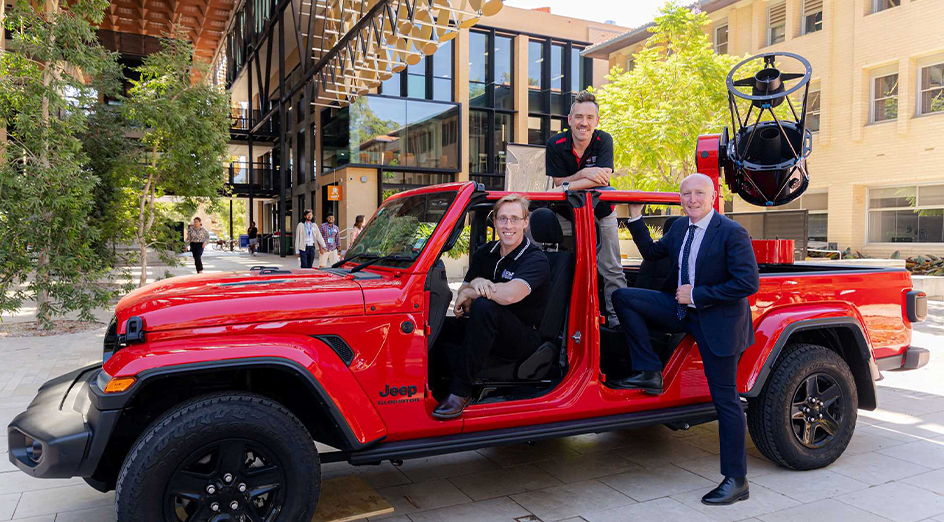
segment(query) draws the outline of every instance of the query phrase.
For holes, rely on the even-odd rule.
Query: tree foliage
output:
[[[87,108],[96,103],[100,87],[115,80],[119,72],[114,55],[106,51],[97,41],[95,30],[109,4],[107,0],[75,0],[66,6],[55,0],[40,2],[19,2],[7,13],[2,25],[10,34],[7,51],[0,54],[0,126],[7,127],[7,141],[2,144],[0,167],[0,311],[17,311],[25,300],[34,299],[37,303],[37,320],[48,329],[53,317],[77,310],[83,319],[92,319],[91,311],[107,303],[110,294],[101,282],[109,267],[93,246],[100,235],[90,219],[95,187],[100,181],[84,167],[87,160],[80,138],[88,127]]]
[[[172,221],[179,219],[180,205],[160,205],[159,197],[173,195],[189,208],[196,208],[195,200],[212,201],[222,195],[224,180],[223,162],[227,157],[227,143],[229,136],[229,93],[205,80],[209,78],[208,65],[194,58],[194,46],[182,36],[163,39],[161,51],[148,56],[137,70],[141,80],[134,80],[124,107],[125,120],[142,133],[137,145],[125,158],[124,168],[134,187],[136,209],[133,236],[138,247],[141,272],[139,286],[147,280],[147,249],[170,250],[173,242]]]
[[[730,125],[724,79],[728,72],[741,58],[715,53],[704,27],[709,23],[708,16],[671,2],[665,5],[650,30],[653,34],[634,57],[635,67],[630,71],[623,71],[616,66],[607,77],[609,83],[597,93],[601,116],[600,128],[612,134],[615,142],[614,161],[618,171],[627,175],[615,177],[612,184],[622,189],[674,191],[682,178],[695,171],[695,150],[697,137],[702,134],[719,132],[726,123]]]

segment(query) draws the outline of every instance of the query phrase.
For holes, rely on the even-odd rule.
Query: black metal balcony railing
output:
[[[238,136],[246,135],[262,120],[265,115],[262,111],[246,109],[235,107],[231,109],[230,121],[231,134]],[[279,132],[279,116],[278,112],[274,112],[254,134],[263,137],[277,137]]]
[[[257,196],[264,196],[277,194],[280,183],[280,172],[278,167],[274,167],[268,164],[258,162],[252,164],[252,181],[250,185],[249,162],[231,162],[228,167],[228,183],[236,196],[248,196],[251,184],[253,194]]]

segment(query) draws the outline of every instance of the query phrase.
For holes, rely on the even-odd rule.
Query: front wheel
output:
[[[174,522],[230,521],[235,522],[282,522],[311,521],[320,492],[320,463],[313,439],[303,424],[282,405],[259,395],[236,393],[223,393],[203,396],[187,401],[161,417],[140,436],[123,464],[116,486],[117,522],[161,521]]]
[[[790,469],[803,470],[822,468],[837,460],[850,442],[856,424],[858,396],[853,376],[846,362],[835,352],[824,347],[810,344],[795,344],[785,348],[785,354],[777,361],[771,374],[758,397],[750,400],[747,417],[749,431],[755,445],[762,454],[773,462]]]

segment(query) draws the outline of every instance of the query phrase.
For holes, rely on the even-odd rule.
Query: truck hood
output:
[[[364,315],[364,300],[361,288],[350,276],[337,275],[323,270],[297,270],[278,273],[241,272],[174,277],[145,286],[124,297],[115,309],[119,322],[119,333],[124,333],[124,322],[131,316],[142,317],[146,331],[153,331],[213,327],[240,324],[274,322],[358,315]]]

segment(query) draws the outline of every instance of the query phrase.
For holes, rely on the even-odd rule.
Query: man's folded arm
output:
[[[709,306],[728,303],[742,299],[754,294],[759,290],[759,274],[750,237],[745,229],[738,227],[731,235],[725,245],[726,261],[728,270],[731,276],[728,280],[720,284],[708,286],[698,286],[693,289],[693,301],[697,302],[699,308]]]

